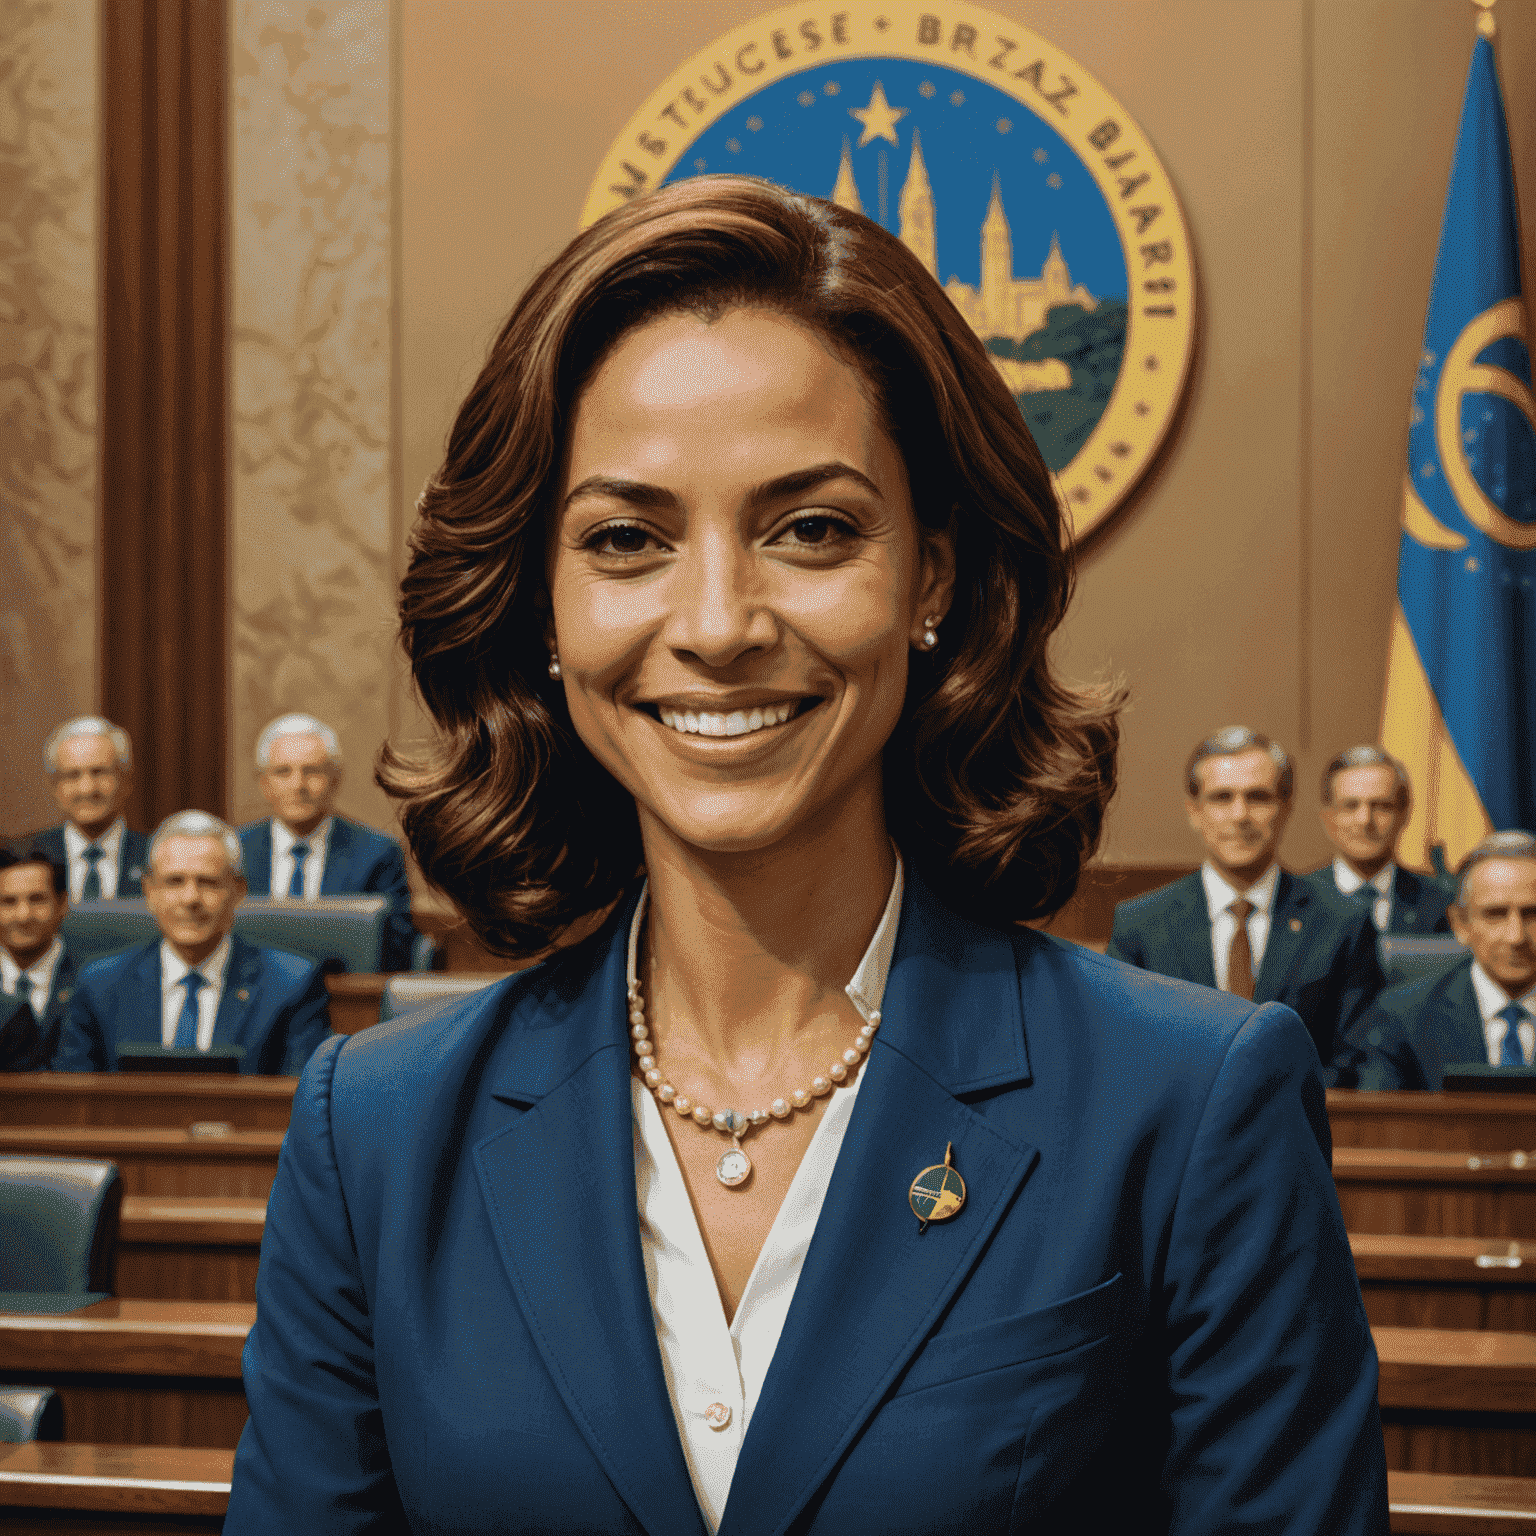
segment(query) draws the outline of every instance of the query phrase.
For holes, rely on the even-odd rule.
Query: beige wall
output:
[[[1092,69],[1141,121],[1181,189],[1199,258],[1204,300],[1200,349],[1182,429],[1138,500],[1089,551],[1060,658],[1074,674],[1122,673],[1132,686],[1120,791],[1105,857],[1134,864],[1194,859],[1179,802],[1179,767],[1191,744],[1216,725],[1241,720],[1272,732],[1297,753],[1304,799],[1285,851],[1300,866],[1322,859],[1325,847],[1310,806],[1317,772],[1336,747],[1375,735],[1380,705],[1408,407],[1457,115],[1473,38],[1470,7],[1458,0],[995,0],[994,8],[1041,32]],[[573,233],[590,175],[612,139],[647,93],[692,52],[766,6],[703,0],[634,7],[582,0],[401,0],[401,337],[403,502],[407,507],[436,464],[455,405],[473,376],[492,330],[528,277]],[[1536,186],[1536,5],[1504,3],[1499,47],[1520,186]]]
[[[19,833],[55,821],[57,816],[41,767],[41,743],[59,720],[97,708],[96,605],[97,14],[95,0],[34,0],[28,5],[0,5],[0,308],[0,765],[0,833]]]
[[[401,511],[394,455],[393,193],[392,24],[389,0],[235,0],[230,12],[231,384],[231,808],[237,822],[267,813],[252,776],[252,752],[261,727],[278,714],[302,709],[336,728],[348,763],[340,809],[363,820],[388,825],[393,813],[371,780],[372,760],[389,728],[394,681],[393,616]]]

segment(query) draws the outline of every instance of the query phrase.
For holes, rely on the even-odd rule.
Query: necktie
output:
[[[22,1002],[27,1004],[36,1018],[36,1009],[31,1006],[32,981],[25,972],[21,972],[16,979],[15,996]]]
[[[1527,1017],[1525,1009],[1519,1003],[1511,1003],[1499,1012],[1498,1016],[1506,1021],[1507,1026],[1502,1042],[1498,1066],[1526,1066],[1522,1045],[1519,1038],[1518,1025]]]
[[[199,989],[205,984],[206,978],[195,970],[190,970],[183,979],[186,995],[177,1023],[173,1044],[174,1049],[191,1049],[197,1047],[199,1014],[197,998]]]
[[[294,864],[288,892],[290,898],[302,899],[305,895],[304,884],[304,869],[305,861],[311,850],[307,842],[297,841],[292,844],[291,853]]]
[[[1228,955],[1227,976],[1227,992],[1252,1001],[1254,994],[1254,979],[1252,965],[1252,951],[1246,923],[1248,917],[1255,909],[1253,904],[1245,899],[1239,898],[1227,908],[1234,916],[1236,924]]]
[[[93,843],[88,845],[83,851],[82,856],[87,862],[88,868],[81,894],[81,899],[87,901],[100,900],[102,896],[99,862],[105,857],[105,852],[101,847]]]

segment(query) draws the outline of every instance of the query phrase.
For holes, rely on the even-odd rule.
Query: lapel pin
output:
[[[919,1220],[919,1234],[925,1232],[929,1223],[948,1220],[962,1208],[966,1197],[966,1187],[963,1179],[952,1165],[952,1143],[947,1143],[944,1163],[924,1168],[913,1181],[909,1191],[909,1205]]]
[[[68,1002],[73,989],[65,988],[60,990],[58,997],[60,1003]]]
[[[249,997],[249,989],[239,988],[236,994],[237,1000],[243,1002],[247,1001]]]
[[[1293,917],[1289,921],[1289,927],[1292,932],[1300,932],[1303,926],[1301,919]]]

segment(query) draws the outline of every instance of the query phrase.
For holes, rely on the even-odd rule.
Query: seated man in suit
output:
[[[100,717],[80,717],[65,722],[51,734],[44,746],[44,762],[54,796],[65,817],[64,823],[32,835],[22,843],[67,868],[67,891],[72,902],[142,897],[142,873],[146,862],[147,838],[128,827],[120,814],[132,787],[132,753],[130,739],[121,728]]]
[[[162,940],[113,954],[83,967],[69,1008],[54,1069],[70,1071],[116,1071],[121,1044],[132,1042],[205,1051],[218,1044],[244,1047],[244,1073],[297,1074],[328,1030],[328,997],[319,966],[307,958],[248,944],[232,932],[236,909],[245,892],[240,840],[224,822],[203,812],[185,810],[165,820],[150,839],[145,897],[160,929]]]
[[[1246,727],[1228,727],[1197,746],[1186,767],[1186,815],[1206,847],[1203,868],[1176,883],[1117,906],[1108,954],[1146,969],[1224,990],[1260,1002],[1280,1001],[1292,1007],[1308,1026],[1329,1082],[1347,1030],[1364,1013],[1384,983],[1369,915],[1357,904],[1320,890],[1281,869],[1275,857],[1292,805],[1293,769],[1284,748]]]
[[[49,1067],[59,1041],[64,1013],[76,981],[75,966],[58,932],[69,909],[64,865],[35,852],[16,854],[0,848],[0,1021],[0,1071],[40,1070]]]
[[[1442,972],[1388,989],[1351,1033],[1350,1044],[1356,1048],[1358,1081],[1361,1088],[1440,1090],[1449,1065],[1464,1063],[1520,1066],[1536,1063],[1536,837],[1522,830],[1491,834],[1468,854],[1458,869],[1458,896],[1449,910],[1451,929],[1471,953]]]
[[[382,968],[387,971],[409,970],[415,933],[410,917],[410,893],[402,850],[395,840],[332,812],[341,781],[342,762],[338,739],[332,728],[310,715],[290,713],[271,722],[260,734],[255,754],[259,785],[274,814],[240,829],[251,893],[304,900],[352,894],[385,894],[392,904],[384,933]]]
[[[1338,753],[1323,771],[1321,819],[1326,833],[1338,851],[1332,861],[1305,876],[1318,889],[1337,892],[1361,903],[1370,913],[1378,933],[1424,935],[1447,932],[1449,895],[1433,877],[1404,869],[1396,863],[1397,842],[1410,811],[1410,784],[1404,767],[1379,747],[1363,744]]]

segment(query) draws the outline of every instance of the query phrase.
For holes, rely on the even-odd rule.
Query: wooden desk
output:
[[[89,1443],[234,1447],[247,1415],[240,1370],[241,1349],[255,1316],[255,1306],[235,1303],[175,1302],[114,1298],[62,1315],[0,1314],[0,1384],[53,1386],[63,1399],[65,1431],[70,1440]]]
[[[125,1195],[168,1195],[267,1198],[275,1174],[283,1133],[277,1130],[238,1130],[214,1139],[193,1138],[185,1129],[157,1128],[69,1126],[0,1126],[0,1152],[51,1156],[109,1158],[117,1163],[122,1175]]]
[[[1347,1146],[1334,1148],[1333,1172],[1346,1227],[1353,1233],[1398,1233],[1536,1240],[1536,1156],[1424,1151]]]
[[[1381,1367],[1379,1393],[1388,1466],[1396,1470],[1464,1475],[1526,1477],[1536,1475],[1536,1336],[1521,1333],[1393,1327],[1372,1328]]]
[[[1536,1527],[1536,1479],[1452,1476],[1406,1472],[1388,1472],[1391,1530],[1395,1536],[1516,1536],[1529,1536]]]
[[[1381,1147],[1474,1152],[1508,1152],[1519,1148],[1536,1155],[1536,1095],[1474,1093],[1373,1092],[1329,1089],[1326,1099],[1335,1147]]]
[[[216,1532],[221,1530],[229,1499],[233,1459],[233,1450],[34,1442],[0,1447],[0,1523],[9,1531],[61,1536],[65,1533],[125,1533]]]
[[[115,1292],[125,1297],[177,1300],[253,1302],[266,1205],[265,1199],[214,1199],[196,1196],[171,1197],[129,1196],[123,1201]]]
[[[1350,1240],[1371,1325],[1536,1332],[1536,1244],[1485,1238],[1351,1233]]]
[[[138,1073],[42,1073],[0,1073],[0,1126],[186,1127],[195,1122],[224,1122],[237,1129],[286,1130],[297,1078],[210,1074]]]
[[[378,1022],[386,985],[392,978],[386,974],[368,974],[354,973],[326,977],[326,983],[331,996],[329,1015],[332,1027],[339,1033],[354,1034]],[[461,971],[456,974],[456,979],[483,981],[487,986],[513,973],[519,967],[503,967],[497,970]]]

